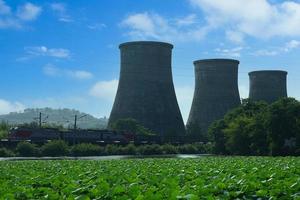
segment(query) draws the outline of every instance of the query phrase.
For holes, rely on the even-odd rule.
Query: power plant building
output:
[[[175,93],[172,76],[171,62],[173,45],[168,43],[147,41],[126,42],[119,46],[121,53],[121,65],[119,83],[116,96],[110,116],[108,124],[109,127],[119,119],[131,118],[137,120],[140,124],[149,129],[162,136],[167,134],[182,135],[185,133],[185,129],[182,117],[180,112]]]
[[[287,86],[286,81],[287,77],[287,73],[286,71],[276,70],[262,70],[260,71],[254,71],[249,73],[250,85],[249,95],[249,99],[255,101],[264,101],[268,103],[271,103],[277,100],[282,97],[287,97]]]
[[[217,120],[222,118],[228,111],[240,105],[240,97],[238,87],[238,69],[239,61],[230,59],[206,59],[204,60],[199,60],[194,62],[195,68],[195,88],[193,100],[187,124],[187,126],[192,125],[196,125],[200,128],[202,132],[206,132],[211,123]]]

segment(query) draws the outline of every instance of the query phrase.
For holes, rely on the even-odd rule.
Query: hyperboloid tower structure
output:
[[[110,126],[119,119],[131,118],[137,120],[140,124],[162,136],[169,135],[179,136],[185,134],[185,129],[182,117],[180,112],[175,93],[172,76],[171,62],[173,45],[168,43],[148,41],[126,42],[119,46],[121,53],[121,68],[118,89],[110,116],[108,126]]]
[[[240,99],[238,87],[238,69],[239,61],[230,59],[207,59],[203,60],[198,60],[194,62],[195,68],[195,88],[193,101],[188,120],[187,125],[196,125],[200,128],[202,132],[206,132],[210,124],[216,120],[220,119],[230,110],[240,105]]]
[[[287,86],[286,82],[287,78],[287,73],[286,71],[276,70],[262,70],[260,71],[253,71],[249,73],[250,85],[249,95],[249,99],[255,101],[264,101],[268,103],[271,103],[277,100],[282,97],[287,97]]]

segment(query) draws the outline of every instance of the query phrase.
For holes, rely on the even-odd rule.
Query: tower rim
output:
[[[127,46],[136,45],[145,45],[162,46],[168,47],[172,49],[173,49],[174,46],[171,44],[166,42],[154,41],[132,41],[123,43],[122,42],[119,46],[119,50],[120,49]]]
[[[218,62],[222,63],[226,62],[238,64],[241,62],[238,60],[233,59],[221,58],[213,58],[211,59],[202,59],[196,60],[193,62],[194,64],[203,63]]]
[[[248,73],[249,76],[253,75],[262,74],[276,74],[287,75],[288,73],[287,71],[281,70],[255,70],[257,71],[252,71]]]

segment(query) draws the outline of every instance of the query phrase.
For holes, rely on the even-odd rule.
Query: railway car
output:
[[[61,131],[61,130],[54,128],[31,128],[19,127],[15,127],[10,130],[7,140],[10,142],[15,142],[28,141],[34,143],[45,143],[52,140],[63,140],[71,144],[76,143],[81,143],[116,144],[120,143],[121,144],[127,144],[133,142],[137,144],[148,143],[155,143],[159,141],[159,139],[157,136],[137,135],[133,133],[125,132],[118,132],[110,130],[81,130],[83,129]]]

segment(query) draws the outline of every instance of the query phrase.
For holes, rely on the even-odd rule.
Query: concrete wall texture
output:
[[[180,112],[175,93],[172,76],[171,62],[173,45],[167,43],[146,41],[139,42],[132,42],[124,43],[119,46],[121,53],[121,66],[119,83],[117,92],[109,120],[108,127],[118,119],[130,118],[134,119],[147,128],[161,135],[169,134],[180,135],[185,134],[185,129],[182,117]]]
[[[282,97],[287,97],[287,86],[286,81],[287,73],[286,71],[274,70],[264,70],[260,71],[254,71],[249,73],[250,85],[249,95],[249,99],[255,101],[261,101],[259,100],[266,101],[267,103],[271,103],[277,100]]]
[[[191,125],[196,124],[200,127],[202,131],[206,132],[210,124],[216,120],[220,119],[230,110],[240,105],[240,98],[238,88],[238,69],[239,61],[235,60],[227,59],[208,59],[204,60],[199,60],[194,62],[195,68],[195,88],[193,101],[188,120],[187,125]]]

